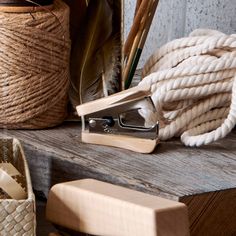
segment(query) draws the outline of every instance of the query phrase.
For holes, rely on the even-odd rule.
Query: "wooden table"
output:
[[[22,141],[30,167],[33,185],[35,190],[43,192],[46,196],[50,187],[54,184],[59,182],[84,178],[93,178],[138,190],[182,202],[188,205],[190,223],[191,235],[212,236],[221,235],[223,236],[236,235],[236,129],[226,138],[213,144],[200,148],[186,148],[177,140],[162,143],[158,146],[153,154],[140,154],[125,150],[81,143],[80,138],[80,123],[66,123],[56,128],[38,131],[10,131],[4,130],[2,134],[16,137]]]

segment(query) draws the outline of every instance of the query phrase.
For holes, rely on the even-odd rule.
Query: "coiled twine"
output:
[[[69,65],[70,49],[69,26],[69,7],[60,0],[55,0],[54,7],[51,11],[45,10],[33,13],[8,13],[0,12],[0,109],[0,128],[23,128],[32,129],[49,127],[54,126],[62,122],[66,116],[67,98],[69,83]]]

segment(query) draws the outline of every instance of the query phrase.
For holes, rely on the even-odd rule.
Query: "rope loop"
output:
[[[182,142],[187,146],[199,146],[211,143],[225,137],[236,126],[236,34],[227,35],[215,30],[199,29],[192,32],[189,37],[178,39],[166,44],[150,57],[143,68],[143,75],[144,79],[140,82],[139,86],[147,85],[151,86],[152,98],[157,110],[157,114],[147,109],[140,111],[140,113],[145,119],[147,127],[158,121],[160,124],[160,140],[167,140],[174,137],[180,137]]]

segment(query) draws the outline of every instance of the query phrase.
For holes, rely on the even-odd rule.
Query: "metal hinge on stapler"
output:
[[[155,148],[158,141],[158,123],[150,127],[144,127],[144,121],[141,117],[138,112],[141,109],[151,109],[155,111],[155,108],[151,100],[149,88],[139,87],[135,87],[116,94],[77,106],[78,115],[82,117],[83,126],[82,131],[82,142],[111,146],[122,148],[142,153],[151,153]]]

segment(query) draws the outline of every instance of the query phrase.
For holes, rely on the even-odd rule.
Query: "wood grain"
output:
[[[201,194],[200,195],[188,196],[182,198],[179,200],[188,205],[189,211],[189,219],[191,223],[190,229],[192,236],[199,235],[216,236],[214,235],[236,236],[236,228],[235,224],[236,220],[236,192],[234,188],[229,190],[218,191],[214,192]]]
[[[18,138],[23,142],[31,171],[33,185],[35,189],[43,192],[47,195],[49,188],[56,183],[84,178],[92,178],[104,181],[134,189],[147,193],[186,203],[189,207],[190,221],[191,229],[194,235],[205,235],[196,233],[200,227],[202,231],[212,228],[212,235],[221,235],[216,232],[236,232],[236,219],[228,217],[231,210],[236,212],[233,195],[229,197],[228,192],[235,195],[236,187],[236,131],[234,130],[228,137],[213,144],[199,148],[186,148],[177,140],[173,140],[159,144],[153,154],[139,154],[131,151],[115,148],[86,144],[80,142],[80,133],[81,131],[79,123],[66,123],[55,129],[42,130],[36,131],[4,131],[1,135],[12,135]],[[222,204],[221,210],[211,212],[216,218],[219,217],[218,222],[223,222],[228,221],[228,224],[218,224],[221,229],[214,227],[214,218],[208,217],[204,217],[204,222],[199,220],[196,223],[195,218],[201,218],[201,212],[195,210],[194,203],[198,201],[200,195],[205,194],[210,197],[216,191],[222,193],[218,201]],[[202,208],[209,209],[214,206],[214,201],[210,201]],[[204,198],[201,198],[201,205],[205,202]]]
[[[21,13],[25,13],[29,12],[29,13],[33,12],[49,10],[53,9],[53,5],[41,6],[10,6],[0,5],[0,12]]]
[[[84,131],[82,133],[82,141],[86,143],[109,146],[114,147],[119,147],[119,148],[131,150],[135,152],[142,153],[152,153],[158,143],[158,139],[149,139],[133,137],[126,135],[119,135],[108,134],[110,135],[103,134],[91,133]]]
[[[47,236],[63,236],[61,234],[57,233],[51,233]]]
[[[49,194],[46,213],[47,219],[55,224],[71,229],[75,231],[94,235],[129,236],[159,236],[163,235],[168,236],[189,236],[189,225],[187,208],[185,204],[158,197],[107,183],[91,179],[85,179],[58,184],[52,187]]]

